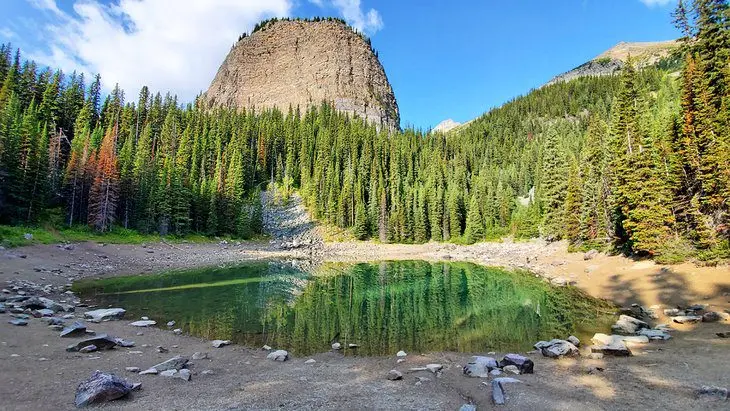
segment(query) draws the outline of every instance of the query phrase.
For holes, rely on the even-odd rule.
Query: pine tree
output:
[[[472,195],[470,200],[466,218],[466,225],[465,238],[468,243],[473,243],[481,240],[484,238],[485,232],[479,201],[476,195]]]

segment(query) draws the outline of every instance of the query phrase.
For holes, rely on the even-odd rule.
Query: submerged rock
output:
[[[118,399],[125,396],[131,392],[133,388],[133,384],[124,379],[111,374],[101,372],[97,370],[89,378],[78,385],[75,397],[75,405],[80,408],[91,404],[107,402]]]
[[[100,309],[88,311],[84,314],[85,318],[95,322],[107,321],[112,320],[120,320],[125,316],[126,310],[119,308],[110,308],[106,309]]]
[[[284,350],[277,350],[272,352],[267,355],[267,359],[269,359],[282,362],[288,360],[289,356],[288,352]]]

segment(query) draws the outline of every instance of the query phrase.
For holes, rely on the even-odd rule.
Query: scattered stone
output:
[[[152,367],[150,367],[155,369],[159,372],[170,370],[179,370],[185,367],[189,360],[187,358],[180,356],[176,356]]]
[[[514,378],[506,377],[500,377],[494,379],[491,384],[492,388],[492,399],[496,405],[504,405],[506,400],[505,395],[504,384],[511,383],[521,383],[521,381]]]
[[[464,404],[460,407],[459,411],[477,411],[476,405],[472,404]]]
[[[162,346],[157,346],[156,349],[158,353],[168,353],[169,351],[168,349]]]
[[[397,359],[397,363],[401,363],[407,361],[403,358],[399,358],[401,359]]]
[[[396,370],[391,370],[388,372],[387,379],[392,381],[401,380],[403,379],[403,374],[400,372]]]
[[[192,360],[197,360],[208,359],[208,353],[195,352],[192,356]]]
[[[638,334],[647,337],[651,340],[667,340],[673,337],[670,334],[663,330],[657,329],[641,329]]]
[[[671,317],[672,321],[676,323],[683,324],[690,324],[697,323],[701,321],[702,321],[703,317],[699,316],[691,315],[680,315],[682,316],[677,316]]]
[[[169,321],[167,324],[168,328],[170,328],[175,327],[173,326],[177,323],[174,321]]]
[[[218,348],[231,344],[231,341],[227,340],[213,340],[211,343],[213,347]]]
[[[619,320],[612,326],[612,330],[617,333],[622,334],[629,334],[627,335],[635,334],[641,329],[645,328],[649,328],[649,326],[646,322],[642,321],[630,316],[626,315],[620,315]]]
[[[127,372],[138,373],[140,372],[140,368],[138,367],[126,367],[125,369]]]
[[[519,375],[520,373],[520,371],[517,366],[513,365],[508,365],[504,367],[501,369],[505,372],[511,372],[511,373]]]
[[[52,310],[48,309],[43,309],[37,310],[37,312],[40,316],[41,317],[51,317],[56,313]]]
[[[143,321],[149,321],[150,319],[150,318],[146,316],[142,316],[140,319]]]
[[[159,371],[153,367],[146,370],[139,372],[139,375],[154,375],[158,374]]]
[[[340,350],[341,348],[341,344],[337,342],[336,342],[332,344],[332,349],[335,350]]]
[[[127,340],[120,338],[115,338],[115,342],[120,346],[126,348],[130,348],[135,346],[135,342],[133,341]]]
[[[480,378],[484,378],[488,376],[490,371],[497,368],[499,366],[497,362],[494,358],[490,357],[482,356],[473,356],[471,361],[463,367],[463,374],[472,377]]]
[[[108,321],[113,320],[120,320],[125,316],[126,310],[119,308],[109,308],[107,309],[100,309],[91,311],[87,311],[84,315],[86,318],[94,322]]]
[[[312,364],[316,363],[316,360],[312,359],[309,359],[305,361],[304,364]]]
[[[64,328],[60,335],[60,337],[64,338],[81,337],[86,335],[87,327],[82,323],[77,321],[65,328]]]
[[[183,330],[178,328],[179,329],[174,329],[173,332],[174,334],[178,335],[182,334]]]
[[[150,320],[139,320],[141,321],[136,321],[129,324],[129,325],[137,327],[147,327],[151,326],[156,325],[156,321]]]
[[[46,320],[47,321],[49,325],[58,325],[62,326],[66,323],[65,322],[63,319],[56,317],[51,317]]]
[[[178,371],[177,376],[182,379],[186,381],[190,381],[191,377],[191,373],[190,370],[186,369],[182,369]]]
[[[681,314],[679,313],[683,313],[683,312],[676,308],[673,308],[669,309],[664,309],[663,311],[666,316],[677,316]]]
[[[500,365],[503,369],[506,366],[512,365],[516,366],[520,374],[532,374],[534,371],[534,362],[528,358],[518,354],[513,354],[511,353],[506,355],[500,363]]]
[[[111,374],[104,373],[97,370],[92,374],[90,378],[80,383],[76,390],[75,401],[75,405],[80,408],[96,403],[101,403],[111,401],[125,396],[133,389],[133,385],[124,379]]]
[[[359,347],[359,345],[358,344],[351,343],[347,345],[349,349],[354,349]]]
[[[213,375],[214,373],[214,371],[212,370],[205,370],[200,373],[203,375]]]
[[[100,350],[106,350],[113,349],[117,344],[115,339],[105,334],[103,334],[98,336],[88,339],[82,341],[76,344],[71,345],[67,347],[66,351],[72,352],[79,351],[83,348],[87,346],[92,345],[96,346]]]
[[[82,353],[87,353],[94,352],[98,350],[97,346],[92,344],[93,345],[88,345],[78,350]]]
[[[720,314],[716,312],[711,311],[703,314],[702,318],[702,322],[716,322],[721,320],[721,318]]]
[[[284,350],[277,350],[272,352],[267,355],[267,359],[269,359],[282,362],[288,360],[289,356],[288,352]]]
[[[404,351],[403,350],[399,351],[396,355],[396,357],[403,358],[401,357],[406,357],[407,355],[408,354]]]
[[[567,341],[576,346],[576,347],[580,347],[580,340],[576,337],[572,335],[567,338]]]
[[[21,319],[14,319],[12,320],[11,320],[7,323],[17,326],[27,326],[28,322],[27,320]]]
[[[583,259],[586,261],[591,260],[596,257],[599,253],[597,250],[593,249],[590,250],[584,254]]]
[[[174,369],[169,369],[171,370],[166,370],[159,373],[160,376],[171,377],[175,377],[178,372],[178,370]]]
[[[435,363],[431,364],[427,364],[425,368],[435,374],[443,369],[443,365],[442,364],[438,364]]]
[[[716,397],[722,400],[728,400],[729,396],[729,392],[727,388],[718,387],[714,386],[703,386],[695,392],[700,397],[705,396]]]
[[[262,348],[262,350],[267,351],[271,351],[272,349],[273,348],[267,345],[264,345]]]

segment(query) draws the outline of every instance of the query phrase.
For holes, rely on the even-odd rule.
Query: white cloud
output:
[[[676,0],[639,0],[644,4],[649,7],[653,7],[658,6],[660,7],[665,6],[671,3],[675,3],[678,1]]]
[[[308,0],[312,3],[321,7],[330,6],[336,9],[345,20],[353,27],[362,32],[373,34],[382,29],[383,25],[382,19],[378,11],[372,8],[366,12],[362,9],[360,0],[330,0],[328,3],[323,0]]]
[[[116,82],[127,92],[128,98],[135,99],[137,91],[145,84],[154,91],[177,93],[182,101],[190,101],[202,90],[206,89],[230,48],[240,34],[251,30],[254,24],[268,17],[289,15],[292,0],[120,0],[110,5],[102,4],[96,0],[75,0],[72,14],[59,9],[55,0],[29,0],[32,5],[55,15],[54,21],[47,30],[48,49],[31,51],[29,56],[40,63],[70,71],[75,70],[87,73],[99,73],[106,88],[111,88]]]
[[[11,29],[7,27],[0,27],[0,39],[5,40],[9,40],[17,37],[17,34]]]

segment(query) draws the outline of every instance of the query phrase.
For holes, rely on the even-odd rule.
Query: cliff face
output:
[[[333,103],[337,110],[359,115],[374,123],[390,128],[398,128],[400,119],[396,100],[383,68],[369,44],[349,27],[338,21],[276,21],[238,41],[223,62],[209,88],[202,97],[203,104],[209,107],[266,108],[277,107],[283,111],[299,106],[303,110],[312,105],[319,105],[323,100]]]

